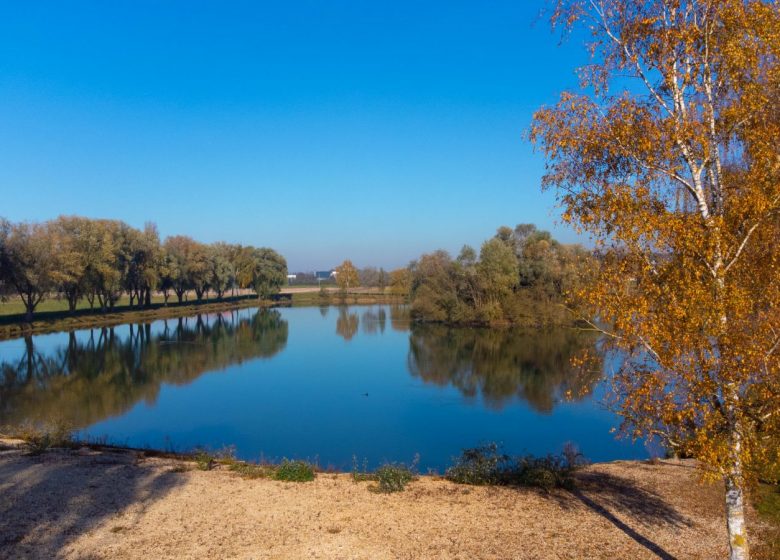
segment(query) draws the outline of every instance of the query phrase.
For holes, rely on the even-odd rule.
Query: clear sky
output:
[[[555,102],[561,90],[576,87],[575,67],[588,61],[580,40],[562,44],[539,14],[544,0],[403,0],[151,1],[37,2],[0,1],[0,215],[14,221],[45,220],[64,213],[121,219],[137,227],[155,221],[162,236],[183,233],[205,242],[220,240],[273,247],[286,256],[291,270],[325,269],[350,257],[357,266],[399,267],[423,252],[441,248],[456,252],[464,242],[477,246],[500,226],[532,221],[568,242],[575,234],[556,225],[553,194],[539,192],[544,160],[524,139],[534,109]]]

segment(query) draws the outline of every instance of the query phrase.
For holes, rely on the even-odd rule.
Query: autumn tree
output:
[[[187,270],[189,283],[195,292],[197,301],[201,301],[208,292],[213,275],[212,266],[210,256],[210,250],[208,246],[202,243],[193,240],[188,257],[188,263]]]
[[[45,225],[21,223],[10,226],[4,240],[4,270],[3,274],[8,284],[12,287],[22,300],[26,313],[25,318],[28,322],[32,321],[34,312],[37,306],[55,286],[55,280],[52,275],[52,254],[50,250],[51,240],[50,230]]]
[[[501,239],[499,229],[499,236],[484,242],[481,248],[479,261],[476,266],[477,272],[482,284],[487,306],[485,311],[487,320],[500,319],[503,315],[501,303],[509,298],[518,282],[518,260],[511,246]]]
[[[239,284],[243,287],[251,287],[260,299],[267,299],[272,295],[278,293],[280,289],[287,281],[287,264],[283,256],[269,248],[263,248],[243,247],[237,257],[237,277]]]
[[[408,268],[393,269],[389,274],[389,283],[390,293],[397,295],[408,296],[411,288],[411,274]]]
[[[183,302],[185,293],[192,288],[192,283],[190,269],[191,255],[195,250],[194,248],[196,243],[191,237],[178,235],[169,237],[164,241],[164,248],[168,268],[167,273],[166,280],[171,282],[172,288],[177,297],[179,303]]]
[[[336,268],[336,282],[339,287],[342,294],[346,294],[349,288],[359,286],[359,276],[358,271],[354,266],[350,260],[346,260]]]
[[[51,236],[52,270],[52,275],[58,290],[64,295],[71,313],[75,311],[79,301],[85,294],[88,288],[87,279],[89,256],[83,242],[89,226],[88,220],[84,218],[62,216],[48,225]]]
[[[170,252],[170,246],[167,242],[161,246],[158,263],[158,270],[159,280],[158,287],[163,295],[165,305],[167,305],[170,296],[170,292],[175,289],[178,282],[180,272],[180,268],[177,264],[176,256]]]
[[[215,243],[209,247],[209,254],[210,276],[209,284],[216,294],[218,299],[222,299],[224,295],[233,285],[235,281],[235,264],[231,258],[235,251],[230,245],[223,243]]]
[[[694,1],[558,0],[552,19],[555,25],[590,29],[593,64],[581,70],[583,93],[564,93],[556,106],[541,109],[536,115],[530,136],[547,156],[547,170],[542,184],[557,190],[567,221],[595,236],[603,261],[595,287],[581,291],[583,302],[624,358],[615,382],[624,431],[633,436],[658,436],[672,448],[696,457],[707,476],[723,478],[731,559],[749,558],[744,506],[745,488],[767,459],[767,441],[777,437],[780,426],[780,283],[777,276],[780,269],[780,143],[780,12],[777,1],[744,0]]]
[[[151,223],[147,223],[143,231],[127,228],[123,241],[124,258],[126,259],[126,268],[124,278],[124,287],[129,297],[131,307],[136,299],[139,305],[149,305],[151,301],[151,292],[159,284],[160,254],[161,250],[159,236],[156,226]]]

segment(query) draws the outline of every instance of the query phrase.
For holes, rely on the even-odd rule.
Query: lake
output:
[[[62,421],[78,430],[81,436],[123,445],[182,450],[202,446],[212,450],[234,445],[237,457],[250,460],[306,459],[340,469],[351,469],[354,456],[372,468],[386,461],[409,462],[419,453],[421,470],[443,470],[462,449],[493,441],[501,443],[506,453],[557,454],[567,442],[573,443],[592,461],[648,457],[645,446],[615,439],[610,432],[620,421],[601,404],[604,396],[603,367],[595,357],[577,370],[570,365],[571,357],[595,345],[594,337],[572,330],[497,330],[410,324],[407,306],[374,306],[247,309],[132,325],[42,335],[0,342],[0,426],[36,422]]]

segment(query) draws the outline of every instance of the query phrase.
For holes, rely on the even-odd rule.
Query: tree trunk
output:
[[[741,482],[740,477],[736,478],[733,473],[725,478],[726,490],[725,498],[727,525],[730,548],[730,560],[749,560],[749,552],[745,519],[744,500],[744,493]]]
[[[22,299],[25,306],[26,313],[25,314],[25,321],[30,324],[33,320],[33,316],[35,308],[37,304],[32,293],[27,293],[25,298],[25,294],[22,294]]]

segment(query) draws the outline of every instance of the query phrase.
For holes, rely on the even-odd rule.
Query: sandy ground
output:
[[[438,478],[422,477],[402,493],[388,495],[371,492],[371,482],[354,483],[348,474],[319,474],[314,482],[300,484],[244,479],[222,468],[206,472],[194,470],[192,464],[169,459],[149,458],[140,453],[89,450],[50,451],[38,456],[26,456],[16,443],[5,441],[0,449],[0,558],[137,559],[191,558],[290,559],[409,559],[423,558],[460,559],[713,559],[727,556],[721,487],[695,485],[696,475],[691,463],[666,461],[655,464],[619,462],[590,466],[579,474],[579,490],[546,494],[532,490],[459,486]]]

